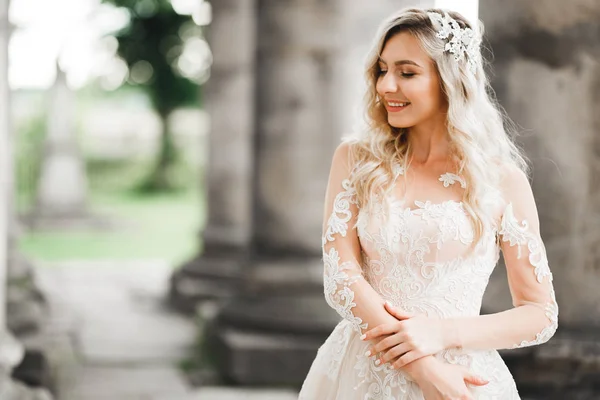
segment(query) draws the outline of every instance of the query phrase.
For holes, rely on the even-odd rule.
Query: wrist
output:
[[[433,365],[436,361],[433,356],[427,356],[416,360],[410,363],[403,367],[406,373],[407,373],[416,381],[428,376],[428,371],[430,371]]]
[[[444,334],[444,345],[445,349],[451,348],[462,347],[462,344],[460,338],[460,326],[458,321],[454,318],[448,318],[442,320],[442,327]]]

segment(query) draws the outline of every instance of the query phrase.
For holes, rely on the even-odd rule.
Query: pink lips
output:
[[[411,105],[410,104],[410,103],[404,106],[391,106],[387,101],[386,104],[386,108],[388,112],[397,112],[402,111]],[[397,102],[400,103],[406,103],[404,102]]]

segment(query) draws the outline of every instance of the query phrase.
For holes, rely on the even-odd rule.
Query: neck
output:
[[[448,133],[445,124],[438,121],[427,121],[427,122],[414,126],[408,129],[408,140],[411,150],[411,162],[414,164],[423,165],[442,160],[447,160],[450,152],[450,143]]]

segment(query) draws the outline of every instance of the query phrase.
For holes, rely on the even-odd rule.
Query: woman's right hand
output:
[[[436,359],[434,363],[430,363],[427,369],[423,369],[419,373],[414,375],[414,379],[421,389],[424,395],[425,400],[472,400],[473,397],[467,385],[483,386],[490,382],[469,372],[467,368],[458,365],[446,364]]]

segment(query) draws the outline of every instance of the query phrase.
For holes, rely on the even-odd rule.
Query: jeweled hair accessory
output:
[[[445,46],[444,50],[449,52],[454,55],[454,59],[458,62],[466,58],[467,66],[472,73],[476,72],[478,61],[478,56],[480,40],[477,34],[471,28],[461,28],[457,21],[444,12],[443,17],[440,13],[434,12],[428,12],[428,15],[437,31],[437,37],[443,39],[449,39]]]

